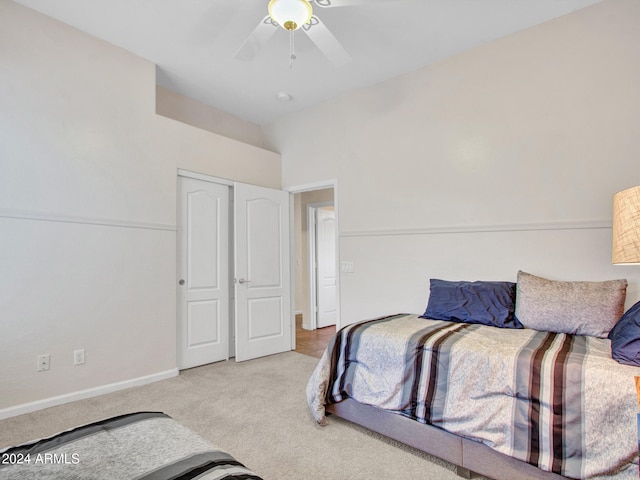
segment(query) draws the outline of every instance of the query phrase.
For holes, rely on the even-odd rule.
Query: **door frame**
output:
[[[317,280],[318,272],[317,263],[317,210],[322,207],[331,206],[335,207],[333,201],[326,201],[307,204],[307,222],[308,276],[309,293],[308,298],[308,313],[311,320],[310,325],[312,330],[318,329],[318,303]],[[336,306],[338,302],[337,294],[337,288],[336,291]],[[338,276],[336,274],[336,282]]]
[[[336,237],[336,299],[336,330],[341,329],[340,298],[340,273],[339,264],[340,260],[339,243],[339,206],[338,183],[336,178],[331,180],[321,181],[307,184],[285,187],[284,190],[293,194],[302,193],[332,188],[334,193],[333,204],[335,213]],[[293,240],[294,231],[293,216],[292,214],[290,230],[292,238],[291,258],[292,272],[292,279],[296,279],[293,270],[295,263],[295,250]],[[313,320],[310,325],[315,329],[316,323],[316,319],[315,315],[311,315],[311,301],[309,301],[308,313]],[[296,310],[293,306],[295,297],[295,281],[292,281],[292,310]],[[295,344],[295,322],[293,323],[294,333],[292,340]]]

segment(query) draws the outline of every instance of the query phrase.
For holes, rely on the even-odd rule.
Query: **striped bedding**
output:
[[[194,432],[160,412],[138,412],[108,419],[66,431],[52,437],[15,447],[11,447],[0,452],[0,480],[30,479],[45,480],[61,479],[112,480],[116,479],[157,480],[186,480],[190,479],[211,480],[262,480],[228,454],[215,448]]]
[[[611,359],[609,339],[513,329],[421,319],[416,315],[400,314],[363,322],[345,327],[332,340],[308,383],[307,398],[312,413],[319,424],[326,424],[324,406],[350,397],[362,403],[386,409],[416,420],[483,443],[500,452],[541,468],[571,478],[597,478],[602,475],[620,478],[638,478],[638,453],[636,425],[637,402],[633,379],[640,369],[619,364]]]

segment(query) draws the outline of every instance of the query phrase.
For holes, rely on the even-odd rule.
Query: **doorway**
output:
[[[339,290],[339,278],[336,274],[338,262],[338,240],[337,181],[323,183],[288,189],[294,194],[294,220],[293,224],[294,250],[294,301],[297,327],[296,338],[296,351],[317,356],[319,345],[326,345],[335,330],[340,327]],[[324,280],[318,281],[316,268],[313,259],[317,259],[317,231],[314,232],[318,217],[324,217],[323,225],[332,227],[323,233],[325,242],[320,242],[326,246],[328,238],[332,239],[332,248],[327,249],[333,254],[332,269],[325,261]],[[322,295],[329,297],[329,308],[324,308],[330,319],[325,314],[324,325],[335,324],[321,329],[323,320],[318,324],[316,313],[317,309],[318,287],[324,284],[326,288],[322,289]],[[327,247],[320,254],[322,263],[323,252],[326,253]],[[326,213],[332,218],[327,222]]]

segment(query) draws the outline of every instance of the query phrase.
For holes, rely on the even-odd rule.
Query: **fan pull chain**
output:
[[[291,69],[296,58],[296,56],[294,52],[294,30],[290,30],[290,55],[289,68]]]

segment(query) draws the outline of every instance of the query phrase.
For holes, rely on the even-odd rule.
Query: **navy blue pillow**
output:
[[[430,293],[426,310],[421,318],[488,325],[503,328],[523,328],[522,324],[514,317],[516,289],[516,283],[510,282],[486,281],[448,281],[436,279],[430,279]]]
[[[628,365],[640,366],[640,301],[627,310],[618,322],[609,333],[608,337],[611,341],[612,358],[620,363]]]

